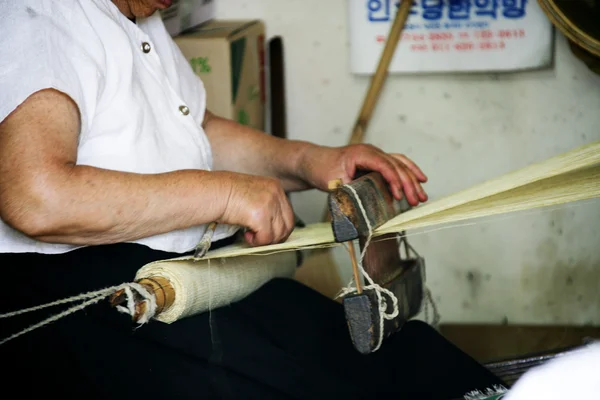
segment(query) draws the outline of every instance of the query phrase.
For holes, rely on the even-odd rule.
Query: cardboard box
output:
[[[173,0],[172,6],[165,10],[161,10],[161,16],[168,32],[173,37],[188,29],[198,26],[214,18],[216,8],[215,4],[217,0]]]
[[[265,130],[265,30],[264,23],[259,20],[212,20],[193,30],[173,38],[196,73],[202,80],[207,92],[207,108],[213,113],[259,130]]]

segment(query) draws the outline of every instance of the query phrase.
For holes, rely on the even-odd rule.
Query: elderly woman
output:
[[[422,187],[427,178],[409,158],[366,145],[331,148],[305,142],[279,139],[214,115],[207,110],[205,89],[166,31],[157,10],[169,7],[171,0],[19,0],[0,3],[0,257],[4,283],[0,298],[1,312],[8,312],[131,280],[138,268],[151,261],[175,257],[192,250],[211,221],[220,221],[214,237],[216,247],[244,226],[246,240],[254,246],[284,241],[294,228],[294,215],[285,193],[311,189],[325,190],[330,179],[350,180],[358,169],[380,171],[398,199],[403,193],[413,206],[428,199]],[[127,397],[146,398],[362,398],[377,394],[419,393],[419,398],[451,398],[500,382],[421,322],[410,323],[373,356],[360,357],[351,346],[340,306],[296,282],[274,280],[236,305],[167,325],[154,322],[133,331],[130,320],[101,303],[0,345],[4,368],[3,391],[14,385],[21,394],[58,395],[82,399]],[[3,339],[48,314],[44,311],[3,321],[0,330]]]

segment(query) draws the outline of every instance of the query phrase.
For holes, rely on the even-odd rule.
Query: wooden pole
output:
[[[358,295],[362,293],[362,280],[358,267],[358,262],[356,258],[355,252],[355,248],[353,244],[353,241],[349,241],[350,256],[351,258],[353,273]]]

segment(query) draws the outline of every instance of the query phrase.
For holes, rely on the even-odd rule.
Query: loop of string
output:
[[[379,320],[379,339],[373,351],[377,351],[380,347],[383,341],[384,327],[385,320],[390,320],[396,317],[399,313],[398,300],[394,293],[386,289],[375,283],[363,267],[363,260],[372,237],[373,231],[366,211],[357,193],[354,188],[348,185],[343,185],[352,192],[368,228],[368,236],[358,260],[358,269],[367,281],[369,285],[365,285],[363,289],[371,289],[375,291],[378,300]],[[356,287],[352,287],[352,280],[347,287],[341,290],[337,297],[343,297],[357,291]],[[392,301],[392,313],[387,312],[388,304],[386,298],[381,294],[386,294]]]
[[[370,289],[375,291],[378,303],[379,319],[379,336],[378,341],[373,351],[377,351],[381,346],[383,340],[385,320],[391,320],[398,316],[399,313],[398,300],[394,293],[387,289],[375,283],[363,267],[363,263],[366,252],[373,235],[373,230],[366,211],[357,193],[354,188],[348,185],[343,185],[351,191],[357,203],[368,229],[368,236],[357,262],[359,271],[369,283],[362,288],[368,290]],[[424,315],[425,321],[435,327],[439,324],[440,316],[437,307],[433,299],[430,289],[424,285]],[[351,280],[347,287],[342,289],[336,298],[343,297],[357,292],[357,288],[353,286],[353,281]],[[409,257],[409,248],[414,251],[405,238],[400,238],[405,246],[406,256]],[[383,294],[387,295],[392,300],[392,312],[388,312],[388,302]],[[430,306],[433,310],[433,320],[429,323],[429,310]]]
[[[60,305],[86,300],[59,313],[51,316],[0,341],[0,345],[32,331],[45,326],[103,300],[108,297],[121,290],[124,291],[126,306],[117,306],[118,311],[134,316],[136,312],[136,303],[146,303],[145,310],[137,322],[141,325],[148,322],[155,314],[157,307],[154,295],[147,290],[141,285],[137,283],[126,283],[120,285],[86,293],[37,306],[3,314],[0,314],[0,319],[8,318]],[[139,296],[143,300],[138,300]]]

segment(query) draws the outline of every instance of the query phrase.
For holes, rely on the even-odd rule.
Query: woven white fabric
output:
[[[244,298],[272,279],[277,277],[290,278],[294,276],[297,261],[295,252],[284,252],[265,256],[249,256],[227,259],[194,261],[190,259],[164,260],[148,264],[140,269],[136,276],[136,280],[148,277],[161,277],[169,280],[176,294],[174,304],[154,318],[159,321],[169,323],[213,309],[228,305]]]

